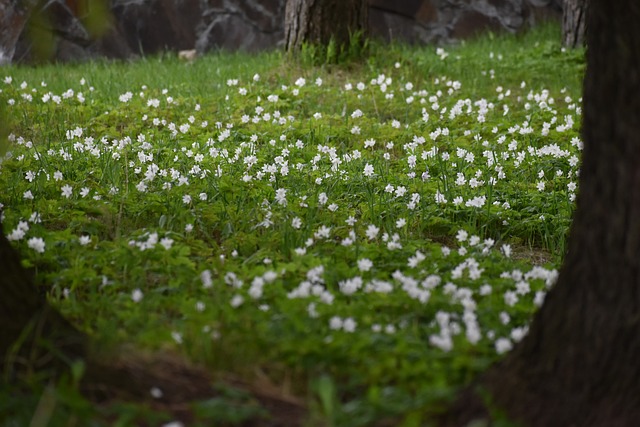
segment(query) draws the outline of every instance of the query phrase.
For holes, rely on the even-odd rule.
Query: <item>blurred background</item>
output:
[[[167,51],[195,50],[199,53],[215,50],[243,50],[253,52],[281,47],[284,42],[284,16],[286,0],[0,0],[0,63],[29,63],[46,59],[60,62],[79,61],[100,57],[126,59]],[[562,21],[562,0],[369,0],[369,35],[373,38],[417,44],[450,44],[488,30],[496,32],[516,32],[549,20]]]

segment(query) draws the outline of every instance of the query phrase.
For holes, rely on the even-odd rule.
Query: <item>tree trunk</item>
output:
[[[590,0],[588,13],[587,68],[584,84],[583,159],[580,176],[580,190],[570,236],[569,247],[558,281],[533,319],[529,333],[506,358],[491,368],[478,383],[510,417],[529,426],[634,426],[640,418],[640,263],[640,96],[640,3],[635,0]]]
[[[350,44],[352,36],[359,32],[366,33],[368,21],[368,0],[287,0],[285,11],[285,45],[288,52],[300,51],[304,43],[328,46],[332,37],[339,48]]]
[[[587,15],[588,0],[564,0],[563,9],[563,44],[565,47],[574,48],[584,46],[585,38]]]
[[[75,328],[54,309],[49,305],[44,296],[39,293],[28,272],[22,267],[19,256],[6,238],[0,226],[0,324],[2,328],[0,335],[0,358],[4,373],[13,376],[19,373],[41,371],[52,368],[54,373],[66,368],[71,360],[85,357],[87,337]]]

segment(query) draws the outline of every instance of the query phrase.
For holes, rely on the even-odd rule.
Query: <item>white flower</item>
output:
[[[161,389],[157,387],[152,387],[150,390],[150,394],[153,398],[158,399],[163,397],[163,393]],[[168,425],[166,424],[162,427],[166,427]]]
[[[546,294],[544,291],[537,291],[534,298],[534,303],[537,307],[541,307],[544,301]]]
[[[426,257],[423,253],[418,250],[417,250],[414,256],[410,257],[408,260],[408,266],[412,268],[415,268],[419,263],[425,259],[426,259]]]
[[[19,227],[15,229],[12,232],[6,236],[9,241],[18,241],[25,237],[25,231]]]
[[[456,239],[460,242],[463,242],[467,240],[468,236],[468,232],[464,230],[460,229],[457,233]]]
[[[335,330],[339,330],[342,328],[343,324],[343,323],[342,319],[338,316],[334,316],[330,319],[329,324],[330,329]]]
[[[140,302],[143,298],[144,294],[143,293],[140,289],[136,288],[137,289],[134,289],[131,295],[131,299],[136,303]]]
[[[190,204],[192,200],[191,196],[189,195],[184,195],[182,199],[183,203],[186,204]]]
[[[500,338],[495,341],[495,345],[496,351],[499,354],[503,354],[511,350],[513,346],[512,342],[507,338]]]
[[[401,228],[405,226],[406,224],[406,220],[405,218],[401,218],[396,221],[396,228]]]
[[[359,270],[364,272],[368,271],[373,267],[373,263],[370,259],[366,258],[362,258],[357,261],[358,268]]]
[[[91,241],[91,237],[87,235],[84,235],[79,237],[79,241],[80,245],[84,246],[89,244]]]
[[[349,318],[344,319],[342,326],[342,327],[345,332],[352,333],[354,332],[357,326],[357,324],[353,318],[349,317]]]
[[[325,238],[323,239],[328,239],[330,236],[331,227],[328,227],[322,224],[314,234],[315,239],[320,239]]]
[[[171,334],[171,336],[177,344],[182,344],[183,341],[182,334],[176,331],[172,331]]]
[[[300,229],[302,225],[302,220],[298,217],[294,217],[296,218],[293,218],[291,223],[292,227],[296,229]]]
[[[72,194],[72,188],[71,186],[67,184],[68,185],[64,185],[61,190],[61,195],[66,198],[70,198]]]
[[[124,103],[126,103],[132,99],[133,95],[132,93],[128,91],[128,92],[119,96],[119,100]]]
[[[45,251],[45,243],[43,239],[39,237],[32,237],[27,241],[28,247],[34,250],[39,253],[44,253]]]
[[[505,257],[509,258],[511,255],[511,246],[507,244],[503,244],[501,248],[502,251]]]
[[[144,181],[140,181],[136,186],[136,188],[139,192],[143,192],[143,193],[147,191],[147,185]]]
[[[374,169],[372,165],[368,163],[365,166],[363,174],[368,177],[372,177],[374,174]]]
[[[281,188],[280,188],[276,190],[276,192],[275,199],[277,203],[283,206],[287,206],[287,201],[286,197],[287,189]]]
[[[212,275],[210,270],[205,270],[200,274],[200,278],[202,282],[203,286],[203,288],[211,288],[213,284],[212,279]]]
[[[471,199],[466,202],[465,201],[465,206],[470,207],[475,207],[480,208],[484,206],[486,202],[486,196],[479,196]]]
[[[370,224],[367,229],[365,233],[368,239],[371,240],[375,239],[377,236],[380,230],[379,228],[372,224]]]
[[[160,244],[167,250],[169,250],[172,246],[174,242],[174,240],[170,238],[166,237],[165,237],[160,240]]]
[[[491,294],[492,290],[492,288],[490,285],[486,284],[485,284],[481,286],[479,290],[479,294],[482,296],[485,296]]]
[[[237,295],[237,294],[231,299],[230,304],[233,308],[236,308],[243,304],[244,300],[244,299],[241,295]]]
[[[528,328],[526,326],[524,327],[517,327],[512,330],[510,335],[513,340],[513,341],[517,342],[521,341],[528,332]]]

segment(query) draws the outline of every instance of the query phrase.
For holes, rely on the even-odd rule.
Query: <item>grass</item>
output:
[[[563,52],[557,27],[547,26],[516,36],[492,35],[447,48],[370,45],[371,57],[359,63],[318,66],[287,62],[278,51],[256,55],[218,53],[185,64],[169,54],[129,63],[97,62],[77,65],[4,68],[0,77],[0,100],[11,145],[0,167],[4,228],[49,299],[69,318],[104,344],[127,342],[144,349],[179,352],[220,378],[229,375],[302,399],[310,410],[309,423],[339,426],[363,426],[391,420],[394,425],[422,425],[463,385],[496,360],[525,334],[528,321],[554,280],[563,254],[575,196],[581,144],[579,138],[583,52]],[[0,392],[0,414],[7,414],[3,425],[23,425],[34,420],[35,409],[44,399],[55,404],[41,425],[96,425],[170,422],[170,416],[125,403],[95,407],[84,401],[71,383],[25,393]],[[194,425],[242,422],[220,413],[221,402],[196,405]]]

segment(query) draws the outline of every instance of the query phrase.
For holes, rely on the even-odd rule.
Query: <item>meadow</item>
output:
[[[527,324],[557,277],[574,208],[580,164],[581,82],[584,71],[583,52],[562,50],[557,26],[544,26],[521,35],[489,35],[454,46],[370,45],[368,58],[336,65],[313,65],[313,57],[291,61],[278,51],[254,55],[223,52],[205,55],[190,64],[168,54],[127,63],[97,62],[72,65],[14,66],[0,69],[0,102],[3,106],[2,124],[10,142],[0,164],[2,226],[49,299],[65,316],[106,346],[127,343],[144,350],[177,352],[222,379],[230,375],[300,401],[308,407],[308,425],[347,426],[390,425],[416,426],[425,424],[460,387],[497,360],[527,333]],[[181,425],[168,414],[148,411],[149,404],[96,406],[84,401],[70,386],[53,388],[55,406],[40,425],[134,425],[144,419],[152,425]],[[263,409],[232,395],[194,404],[193,425],[238,425]],[[9,414],[2,425],[30,425],[42,391],[19,394],[0,390],[0,413]],[[152,389],[149,402],[171,390]]]

